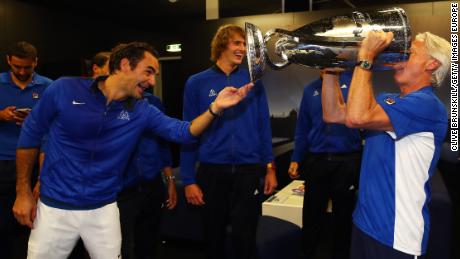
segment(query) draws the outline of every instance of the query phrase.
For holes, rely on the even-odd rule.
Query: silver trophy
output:
[[[247,58],[252,82],[260,79],[267,63],[275,69],[281,69],[292,63],[314,68],[335,67],[350,69],[356,65],[359,44],[371,30],[393,31],[394,35],[393,42],[374,60],[373,70],[387,70],[392,68],[390,64],[407,60],[411,41],[411,31],[405,11],[400,8],[392,8],[369,13],[355,11],[348,15],[336,16],[319,20],[301,27],[293,31],[289,31],[282,29],[271,29],[263,36],[261,30],[256,26],[250,23],[246,23]]]

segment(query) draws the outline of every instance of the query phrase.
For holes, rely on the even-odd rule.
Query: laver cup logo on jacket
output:
[[[217,94],[215,90],[213,89],[211,89],[209,93],[209,97],[217,96]]]
[[[118,116],[117,119],[124,120],[125,120],[129,121],[130,119],[129,113],[125,110],[122,110]]]

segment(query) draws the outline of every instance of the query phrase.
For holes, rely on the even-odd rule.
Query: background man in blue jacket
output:
[[[225,258],[224,250],[227,225],[231,225],[231,239],[235,258],[250,258],[254,253],[257,223],[261,210],[261,193],[271,194],[277,185],[273,159],[268,105],[264,87],[260,81],[255,84],[253,90],[244,101],[220,114],[197,144],[183,146],[181,154],[181,175],[185,188],[186,201],[194,205],[202,206],[205,242],[207,246],[207,254],[209,258]],[[189,78],[185,86],[183,113],[185,120],[192,120],[205,110],[216,99],[216,94],[227,85],[243,86],[249,79],[249,72],[239,66],[246,54],[245,31],[236,25],[226,25],[219,28],[211,44],[211,60],[216,62],[214,66]],[[264,191],[260,187],[260,178],[265,175]],[[201,164],[195,177],[195,164],[198,160]]]
[[[335,124],[328,124],[323,121],[323,117],[321,101],[323,71],[320,77],[305,87],[300,107],[295,134],[295,146],[288,172],[293,179],[299,177],[299,170],[302,174],[306,184],[302,216],[303,225],[302,230],[303,248],[307,258],[313,258],[326,218],[328,200],[332,198],[332,226],[334,237],[333,259],[345,259],[349,257],[349,252],[352,221],[351,217],[354,206],[355,194],[358,187],[361,143],[359,129],[350,129],[343,125]],[[339,79],[340,89],[345,99],[347,98],[351,77],[351,72],[343,72]],[[298,164],[302,165],[300,169]]]
[[[0,74],[0,234],[0,250],[2,254],[2,258],[25,258],[25,248],[27,244],[28,229],[20,226],[14,218],[12,211],[13,204],[16,196],[15,190],[16,180],[16,148],[22,124],[29,112],[34,107],[41,97],[43,92],[52,81],[34,72],[38,60],[36,48],[29,43],[22,41],[14,44],[8,52],[7,56],[7,60],[11,70]]]
[[[127,168],[123,176],[123,189],[120,193],[117,201],[120,212],[120,219],[122,235],[122,258],[129,259],[142,259],[155,258],[156,249],[159,241],[160,224],[163,208],[173,209],[177,203],[177,196],[175,178],[173,174],[171,152],[167,142],[153,134],[145,133],[140,140]],[[143,92],[143,99],[163,112],[165,110],[159,98],[149,93]],[[163,184],[162,172],[163,172],[167,187]]]
[[[191,122],[180,121],[166,116],[160,111],[143,100],[139,101],[145,89],[155,84],[155,77],[160,70],[156,52],[146,43],[133,42],[128,44],[121,44],[113,49],[109,64],[110,75],[106,77],[99,77],[95,80],[86,78],[62,78],[54,82],[43,95],[43,99],[30,114],[25,122],[18,142],[17,157],[17,180],[16,189],[17,195],[13,210],[16,218],[21,224],[33,227],[29,241],[28,258],[66,258],[80,236],[82,238],[89,253],[92,258],[116,258],[120,256],[121,237],[118,211],[116,197],[122,186],[122,174],[141,134],[145,132],[151,132],[171,141],[191,144],[211,123],[216,114],[241,101],[248,93],[253,84],[248,84],[242,88],[228,87],[221,91],[216,99],[204,113]],[[48,147],[40,178],[40,200],[37,208],[32,196],[30,179],[41,139],[45,133],[49,133],[47,141]]]

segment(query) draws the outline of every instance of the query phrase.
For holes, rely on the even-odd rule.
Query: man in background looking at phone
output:
[[[16,180],[16,147],[22,123],[30,111],[40,98],[42,93],[45,89],[52,81],[48,78],[41,76],[34,72],[37,62],[37,51],[35,47],[29,43],[22,41],[12,46],[9,50],[6,57],[11,70],[0,74],[0,234],[0,251],[2,251],[2,258],[8,259],[13,258],[18,259],[25,258],[27,249],[28,228],[20,225],[15,219],[12,213],[12,209],[16,194],[15,190]]]

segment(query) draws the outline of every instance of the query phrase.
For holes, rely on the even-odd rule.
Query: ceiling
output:
[[[69,12],[73,14],[78,13],[86,17],[97,19],[109,19],[112,21],[144,29],[150,29],[155,28],[155,31],[161,31],[166,32],[172,28],[179,27],[186,28],[187,22],[200,21],[205,21],[206,0],[175,0],[176,2],[172,3],[167,0],[84,0],[73,1],[53,0],[17,0],[19,1],[41,6],[48,9],[54,9],[58,11]],[[282,12],[282,0],[219,0],[219,12],[221,18],[229,17],[264,14],[277,13]],[[424,0],[379,0],[378,3],[373,0],[312,0],[313,10],[320,10],[344,8],[359,8],[378,4],[379,5],[404,3],[427,2],[433,2]],[[295,12],[308,10],[309,6],[309,0],[284,0],[285,6],[285,12]]]

